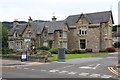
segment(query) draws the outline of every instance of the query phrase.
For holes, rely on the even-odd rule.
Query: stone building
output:
[[[112,13],[111,11],[103,11],[105,12],[100,12],[84,14],[74,15],[69,16],[64,20],[60,21],[56,21],[57,17],[56,19],[54,15],[51,22],[33,22],[30,16],[27,24],[19,24],[19,23],[16,19],[13,23],[13,27],[9,33],[8,32],[9,39],[8,44],[9,42],[9,48],[15,50],[13,51],[18,51],[29,50],[33,48],[33,46],[47,46],[51,48],[56,48],[63,47],[67,49],[76,49],[74,48],[81,49],[89,49],[93,51],[93,52],[97,52],[101,49],[104,49],[112,46],[112,24],[114,23]]]

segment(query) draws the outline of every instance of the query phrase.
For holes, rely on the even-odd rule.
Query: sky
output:
[[[18,19],[18,21],[28,21],[29,15],[34,20],[49,20],[51,21],[52,16],[56,16],[57,20],[63,20],[70,15],[74,15],[84,13],[82,14],[87,13],[91,13],[96,12],[107,11],[112,10],[114,21],[115,24],[118,24],[118,2],[120,1],[116,0],[0,0],[0,19],[1,23],[3,21],[15,21],[13,20]]]

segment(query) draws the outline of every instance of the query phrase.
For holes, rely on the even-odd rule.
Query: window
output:
[[[14,35],[15,38],[18,37],[17,30],[16,32],[15,30]]]
[[[48,42],[44,42],[43,45],[44,46],[48,47],[46,46],[48,46]]]
[[[19,49],[17,50],[22,49],[22,42],[20,41],[21,42],[17,41],[16,44],[16,49]]]
[[[87,33],[87,28],[85,27],[81,27],[79,31],[79,34],[82,35],[86,35]]]
[[[47,35],[47,31],[44,31],[43,33],[43,37],[46,37]]]
[[[59,32],[59,37],[62,37],[62,31]]]
[[[9,49],[13,49],[13,42],[10,41],[9,44]]]
[[[87,40],[83,39],[81,40],[80,41],[80,49],[85,49],[86,47],[86,41]]]
[[[64,31],[63,33],[63,37],[66,38],[67,38],[67,32]]]
[[[32,38],[30,37],[32,37],[32,33],[29,29],[27,32],[28,37]]]

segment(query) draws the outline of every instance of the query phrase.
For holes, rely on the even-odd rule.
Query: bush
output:
[[[111,47],[109,47],[105,49],[109,52],[115,52],[116,51],[115,48]]]
[[[85,50],[88,52],[92,52],[92,49],[88,48]]]
[[[80,54],[80,49],[73,49],[71,50],[72,54]]]
[[[116,48],[120,48],[120,42],[115,42],[113,46]]]
[[[71,53],[72,51],[72,54],[80,54],[87,53],[87,51],[78,49],[72,49]]]
[[[56,48],[52,48],[48,51],[51,52],[53,54],[58,54],[58,49]]]
[[[44,46],[40,46],[35,48],[38,50],[49,50],[51,48]]]
[[[12,49],[6,48],[2,48],[2,54],[10,54],[14,51]]]
[[[66,49],[66,54],[71,54],[72,52],[70,49]]]
[[[107,49],[102,49],[100,50],[98,51],[100,52],[107,52]]]
[[[81,54],[87,53],[87,51],[85,50],[80,50]]]

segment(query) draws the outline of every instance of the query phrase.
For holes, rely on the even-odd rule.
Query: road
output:
[[[107,78],[118,79],[118,76],[112,73],[108,68],[108,67],[112,67],[118,64],[118,54],[117,52],[115,53],[110,53],[106,55],[96,56],[97,57],[81,58],[73,59],[69,59],[64,62],[58,62],[56,61],[43,64],[44,63],[32,62],[28,62],[25,64],[22,63],[22,66],[20,61],[8,60],[3,60],[2,71],[2,77],[5,78]]]

